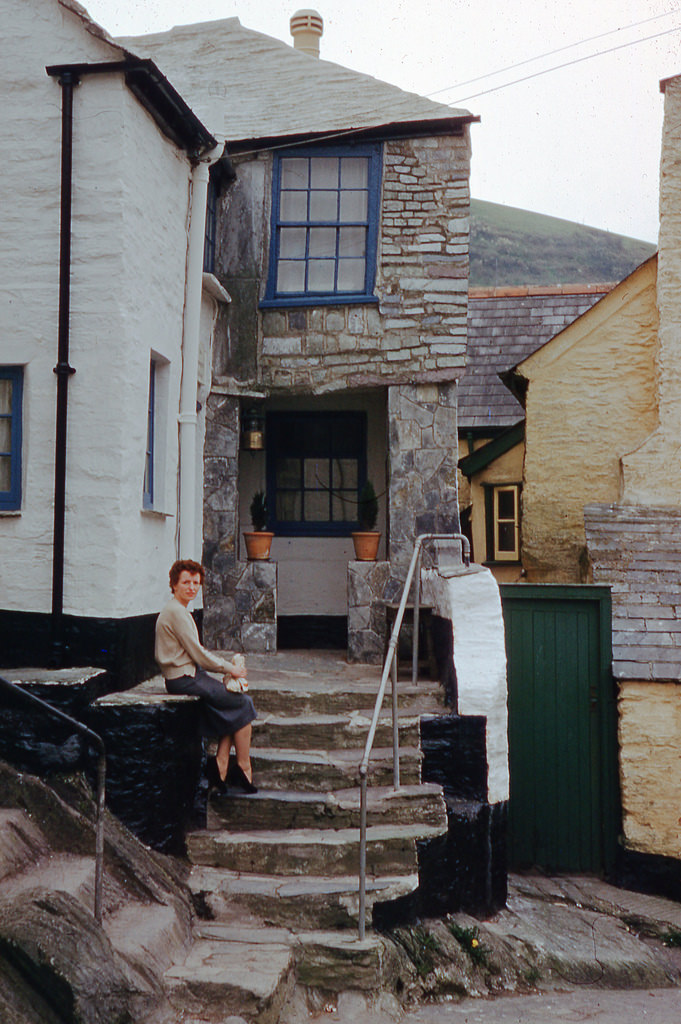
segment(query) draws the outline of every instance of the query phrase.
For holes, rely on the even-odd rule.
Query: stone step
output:
[[[357,875],[328,877],[318,877],[306,875],[272,877],[268,875],[247,874],[198,865],[193,867],[189,879],[189,885],[197,898],[217,920],[232,918],[235,912],[255,914],[269,924],[284,926],[296,930],[316,928],[328,929],[357,927],[359,898]],[[418,874],[367,880],[366,889],[367,922],[371,921],[371,910],[374,903],[390,901],[414,891],[418,884]]]
[[[295,961],[290,934],[282,929],[212,923],[199,925],[195,931],[195,942],[185,957],[167,970],[165,976],[166,990],[171,1003],[182,1021],[195,1014],[202,1022],[217,1024],[231,1017],[240,1017],[255,1024],[276,1024],[295,983]]]
[[[295,948],[297,981],[308,988],[331,991],[360,990],[374,993],[387,988],[392,990],[396,979],[400,973],[399,957],[394,946],[377,935],[368,935],[362,941],[352,932],[335,932],[318,931],[298,934]]]
[[[187,835],[188,858],[193,863],[258,874],[283,875],[348,875],[357,872],[359,861],[359,829],[299,829],[283,831],[237,832],[198,830]],[[372,877],[411,874],[416,871],[416,841],[443,834],[441,827],[428,825],[378,825],[367,828],[367,874]]]
[[[224,795],[213,794],[208,804],[207,829],[258,830],[310,828],[335,829],[359,828],[360,812],[360,789],[342,789],[331,793],[302,793],[295,791],[261,791],[249,796],[235,789],[229,791]],[[371,788],[367,792],[367,821],[369,825],[412,824],[416,822],[446,828],[446,809],[440,785],[429,783],[414,786]]]
[[[174,960],[181,959],[191,945],[191,928],[189,915],[178,913],[178,908],[168,904],[153,904],[131,901],[124,904],[113,913],[104,918],[103,927],[110,941],[118,953],[134,968],[143,963],[145,971],[160,977],[170,966]]]
[[[92,912],[94,905],[95,870],[93,858],[66,854],[52,854],[36,862],[29,865],[20,873],[3,880],[0,890],[4,896],[17,895],[35,889],[48,889],[54,892],[64,892],[77,899],[88,911]],[[111,880],[107,878],[105,872],[104,909],[113,899]]]
[[[285,747],[295,749],[322,749],[351,748],[360,749],[364,746],[371,722],[371,711],[355,711],[347,715],[304,715],[293,717],[283,717],[265,714],[258,717],[253,724],[253,747]],[[419,741],[419,716],[409,717],[399,716],[399,731],[400,745],[417,746]],[[376,730],[375,744],[380,747],[390,746],[392,742],[392,719],[383,713]]]
[[[358,768],[363,751],[352,748],[337,750],[299,750],[268,748],[252,748],[251,757],[255,780],[259,787],[270,790],[287,790],[294,784],[297,791],[314,792],[327,792],[357,783],[359,778]],[[393,783],[393,753],[391,747],[378,748],[374,747],[369,765],[368,786],[387,786]],[[405,785],[419,784],[422,758],[420,750],[415,746],[399,747],[400,781]]]
[[[318,714],[349,715],[352,711],[374,707],[381,676],[377,680],[363,684],[359,683],[337,689],[315,688],[315,680],[311,680],[307,686],[283,686],[275,682],[256,681],[250,684],[249,693],[253,698],[258,712],[285,716]],[[439,685],[428,682],[414,685],[409,681],[398,682],[398,707],[402,710],[408,710],[411,714],[441,712],[443,708]],[[386,710],[390,709],[392,697],[389,683],[382,706]]]

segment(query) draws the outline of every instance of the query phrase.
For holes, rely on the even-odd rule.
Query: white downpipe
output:
[[[178,557],[200,559],[201,552],[197,550],[196,509],[197,503],[195,462],[197,446],[197,401],[204,244],[209,166],[222,156],[223,147],[217,147],[209,153],[193,168],[183,328],[182,355],[182,369],[179,412],[179,488]]]

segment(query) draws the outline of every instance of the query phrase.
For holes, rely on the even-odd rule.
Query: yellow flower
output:
[[[471,944],[473,949],[479,946],[479,942],[477,939],[473,938]]]

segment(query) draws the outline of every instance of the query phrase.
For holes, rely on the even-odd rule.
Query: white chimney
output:
[[[309,9],[302,9],[295,12],[290,20],[290,31],[294,41],[294,47],[304,53],[319,58],[320,52],[319,41],[323,33],[323,20],[317,11]]]

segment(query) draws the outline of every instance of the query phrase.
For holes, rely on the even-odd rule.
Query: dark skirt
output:
[[[229,734],[233,734],[253,721],[257,717],[252,699],[246,694],[228,691],[222,682],[201,669],[197,667],[195,676],[183,676],[179,678],[165,680],[167,692],[174,695],[181,694],[201,697],[201,729],[203,737],[219,737]]]

